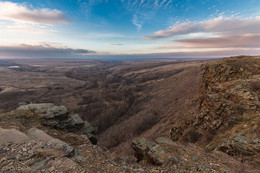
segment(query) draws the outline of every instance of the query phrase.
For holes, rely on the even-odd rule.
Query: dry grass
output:
[[[11,70],[4,67],[0,67],[0,85],[3,90],[0,94],[0,109],[7,111],[16,108],[19,102],[51,102],[57,105],[61,104],[67,106],[71,112],[79,113],[85,119],[89,121],[96,129],[100,143],[108,147],[112,147],[116,150],[117,145],[127,151],[123,145],[127,143],[132,139],[141,135],[146,136],[155,137],[168,132],[175,120],[187,111],[192,109],[193,106],[185,104],[195,96],[198,91],[201,72],[199,67],[204,62],[196,61],[179,62],[173,61],[164,62],[153,60],[144,61],[140,64],[131,61],[121,62],[108,61],[104,62],[99,61],[69,60],[16,60],[15,64],[19,64],[22,68],[18,71]]]

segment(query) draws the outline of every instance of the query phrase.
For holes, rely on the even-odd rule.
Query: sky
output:
[[[19,58],[114,58],[120,59],[129,58],[204,58],[219,57],[239,55],[260,55],[260,0],[39,0],[0,0],[0,59]]]

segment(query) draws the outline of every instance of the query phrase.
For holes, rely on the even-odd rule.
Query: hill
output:
[[[1,137],[8,140],[0,145],[1,166],[8,170],[17,170],[19,165],[24,165],[24,161],[29,159],[28,155],[34,159],[33,163],[26,165],[26,169],[46,170],[53,169],[62,170],[96,172],[156,172],[161,171],[170,172],[174,171],[209,172],[259,172],[260,120],[259,104],[260,84],[260,57],[240,56],[210,61],[180,61],[164,62],[158,61],[137,63],[133,62],[102,62],[90,61],[59,63],[49,66],[47,61],[41,62],[42,66],[35,66],[35,64],[26,64],[25,61],[13,62],[23,69],[8,69],[4,66],[0,68],[2,77],[6,79],[1,85],[0,99],[3,104],[1,108],[3,112],[0,116]],[[25,141],[15,141],[6,137],[8,133],[18,135],[17,139],[25,139]],[[36,146],[31,155],[27,152],[28,142]],[[31,100],[38,100],[39,103],[50,102],[55,104],[27,104]],[[28,154],[21,160],[15,159],[17,155],[24,152]],[[61,162],[72,163],[67,167],[58,167]],[[70,153],[56,146],[65,146]],[[17,79],[18,85],[14,85],[12,77]],[[17,162],[16,166],[7,167]],[[17,109],[17,103],[22,101]],[[14,157],[8,157],[12,152]],[[9,129],[15,129],[19,131],[12,130],[5,132]],[[96,137],[94,133],[94,127],[96,131]],[[18,147],[14,151],[10,149]],[[44,151],[38,151],[42,147]],[[61,104],[66,106],[55,106]],[[49,150],[53,151],[51,155]],[[37,167],[40,163],[41,167]]]

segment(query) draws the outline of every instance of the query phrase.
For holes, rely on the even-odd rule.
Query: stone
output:
[[[174,144],[174,143],[171,139],[164,137],[158,137],[160,138],[156,138],[155,141],[156,143],[161,144]]]
[[[48,110],[49,109],[52,107],[56,106],[55,105],[51,103],[41,103],[39,104],[33,104],[23,105],[18,107],[17,110],[32,110],[39,111],[41,113],[46,113]]]
[[[55,106],[54,104],[50,103],[42,103],[38,104],[31,104],[20,106],[16,109],[19,110],[27,110],[36,111],[42,114],[44,119],[54,119],[52,118],[59,119],[63,119],[67,117],[68,115],[68,111],[66,107],[62,105],[60,106]]]
[[[63,153],[63,157],[72,157],[78,155],[78,154],[77,150],[76,150],[68,144],[58,139],[53,139],[51,140],[47,143],[47,147],[45,148],[51,148],[61,151]]]
[[[14,129],[3,129],[1,130],[0,131],[0,144],[15,143],[19,143],[27,141],[31,140],[30,139],[27,135],[21,132]]]
[[[75,115],[70,116],[70,122],[72,126],[83,126],[84,125],[84,121],[82,119],[78,114],[73,114]]]
[[[138,161],[140,161],[144,159],[151,163],[155,165],[161,165],[164,161],[163,154],[164,156],[165,152],[161,146],[153,142],[151,142],[145,139],[141,139],[132,142],[132,146],[136,154]]]
[[[67,158],[57,158],[53,160],[50,160],[47,165],[49,165],[47,166],[51,168],[47,169],[51,172],[57,172],[55,171],[60,172],[85,172],[79,165],[72,160]]]
[[[62,105],[63,106],[55,106],[54,104],[50,103],[41,103],[39,104],[33,104],[23,105],[17,108],[17,110],[27,110],[36,111],[40,113],[42,117],[42,121],[41,123],[45,126],[62,130],[75,133],[80,135],[84,135],[88,137],[90,141],[94,144],[97,144],[97,140],[95,136],[95,130],[93,126],[87,121],[83,121],[81,117],[77,114],[72,115],[68,117],[68,111],[66,107]],[[48,135],[41,131],[37,130],[33,129],[35,130],[28,131],[28,136],[29,134],[32,139],[40,139],[40,137],[43,141],[47,141],[51,139]]]
[[[19,101],[18,106],[23,106],[29,104],[25,102],[20,102]]]
[[[32,170],[32,172],[36,172],[41,169],[44,168],[47,162],[46,160],[42,160],[44,161],[40,161],[33,164],[31,168]]]
[[[68,112],[67,108],[66,107],[62,105],[63,106],[55,106],[53,107],[49,110],[48,111],[44,118],[49,119],[55,118],[58,119],[62,119],[67,118]]]
[[[28,137],[33,140],[40,140],[46,142],[47,142],[53,139],[53,137],[52,137],[41,130],[34,128],[32,128],[28,130],[27,133]]]
[[[61,129],[71,132],[76,132],[81,128],[83,127],[84,123],[84,122],[81,117],[77,114],[75,114],[70,116],[66,119],[62,120],[57,123],[56,128],[57,126],[60,130]]]
[[[87,136],[92,143],[92,144],[96,145],[94,144],[97,144],[97,140],[95,136],[95,129],[88,121],[84,121],[84,123],[83,127],[79,130],[78,134],[80,135],[84,135]]]
[[[256,154],[260,153],[260,139],[256,138],[258,139],[251,140],[244,136],[236,136],[236,137],[229,139],[224,142],[219,146],[214,150],[216,150],[221,151],[228,154],[232,156],[238,156],[242,155],[249,156],[258,155]]]

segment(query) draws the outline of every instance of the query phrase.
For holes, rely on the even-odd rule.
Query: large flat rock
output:
[[[27,135],[21,132],[14,129],[4,129],[0,130],[0,144],[13,143],[17,143],[29,141],[30,139]]]

